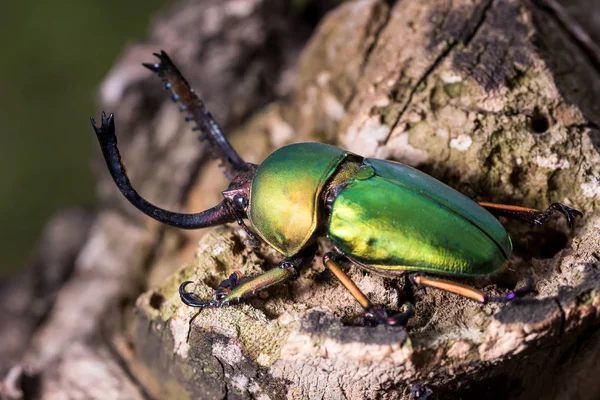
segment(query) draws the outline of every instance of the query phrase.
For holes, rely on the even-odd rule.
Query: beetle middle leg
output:
[[[478,203],[495,216],[503,216],[512,218],[516,218],[529,223],[538,225],[542,225],[549,219],[551,215],[557,212],[562,213],[566,218],[568,226],[572,228],[576,216],[582,217],[583,213],[580,211],[567,206],[561,203],[553,203],[544,211],[524,207],[483,202]]]
[[[339,266],[337,262],[338,256],[330,251],[323,256],[323,265],[330,270],[334,275],[350,292],[363,308],[366,312],[365,317],[377,323],[388,325],[403,325],[413,314],[413,309],[409,302],[407,311],[393,314],[390,314],[384,307],[373,304],[356,285],[351,279]]]
[[[508,302],[535,291],[533,280],[530,276],[528,283],[525,287],[510,292],[504,296],[489,296],[482,292],[476,289],[466,285],[443,279],[424,276],[420,274],[417,273],[409,275],[410,281],[417,286],[425,286],[434,288],[457,294],[484,304],[492,302]]]
[[[299,271],[309,265],[314,257],[318,248],[316,243],[307,247],[295,256],[286,258],[279,263],[279,266],[274,268],[259,275],[251,277],[245,277],[238,270],[231,274],[229,278],[220,283],[215,292],[212,300],[201,300],[195,297],[195,295],[185,290],[186,286],[192,281],[186,281],[181,284],[179,290],[180,297],[183,303],[192,307],[221,307],[239,303],[244,298],[255,293],[255,292],[291,279],[292,280],[298,277]]]

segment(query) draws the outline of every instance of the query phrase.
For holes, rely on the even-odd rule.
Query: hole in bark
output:
[[[246,248],[246,246],[242,240],[238,235],[239,234],[232,235],[232,239],[234,243],[232,250],[233,254],[236,255],[242,254]],[[250,239],[249,237],[246,239]]]
[[[550,122],[547,116],[537,110],[531,117],[530,126],[533,132],[537,134],[541,134],[547,131],[550,126]]]
[[[564,233],[557,231],[549,230],[545,232],[544,239],[540,247],[540,257],[545,259],[548,258],[552,258],[560,251],[566,247],[568,241],[568,237]]]
[[[41,374],[29,375],[25,373],[21,377],[21,388],[23,392],[23,399],[36,399],[40,397],[41,391]]]
[[[548,224],[530,231],[521,231],[512,235],[515,247],[515,253],[518,253],[527,258],[530,257],[541,259],[551,259],[567,246],[569,239],[568,235],[557,226]],[[520,234],[520,240],[515,237]]]
[[[514,187],[518,187],[521,181],[521,177],[523,173],[524,172],[522,168],[517,167],[512,171],[509,177],[510,182]]]
[[[165,300],[164,296],[158,293],[153,293],[150,299],[149,303],[151,307],[157,310],[159,310],[163,304]]]

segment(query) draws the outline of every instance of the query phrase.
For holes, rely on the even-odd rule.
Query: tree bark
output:
[[[599,70],[593,50],[577,32],[578,16],[565,22],[558,2],[542,1],[347,1],[326,16],[296,61],[302,39],[282,38],[282,33],[298,30],[269,1],[224,2],[180,3],[155,23],[150,43],[130,48],[101,87],[102,105],[118,112],[117,127],[132,178],[146,198],[173,209],[189,195],[187,207],[196,211],[216,204],[226,184],[216,166],[208,165],[173,105],[163,101],[160,85],[135,67],[159,46],[165,46],[226,127],[236,128],[230,139],[246,160],[259,163],[272,149],[296,141],[316,140],[333,143],[364,156],[393,159],[416,166],[475,199],[541,208],[559,200],[586,213],[571,232],[560,217],[540,229],[507,222],[516,252],[506,269],[489,279],[463,280],[491,293],[507,291],[533,274],[539,294],[507,305],[482,305],[435,290],[416,290],[401,280],[384,279],[351,266],[349,274],[374,302],[396,309],[405,299],[415,303],[416,314],[405,327],[361,327],[344,324],[362,311],[351,297],[317,261],[294,282],[264,291],[243,305],[198,311],[180,304],[177,288],[183,280],[194,280],[196,295],[209,298],[215,286],[235,269],[251,275],[270,267],[278,258],[271,248],[244,248],[245,232],[237,227],[221,227],[205,232],[181,232],[148,223],[126,205],[105,174],[98,189],[105,207],[99,211],[69,279],[60,287],[52,311],[35,331],[18,365],[26,369],[24,375],[14,366],[4,389],[36,388],[43,398],[62,391],[80,390],[81,397],[97,397],[91,388],[129,398],[387,398],[599,398],[600,387],[595,381],[600,371],[600,214],[600,167],[598,119]],[[274,54],[258,55],[270,38],[281,40]],[[83,360],[103,371],[94,378],[78,367]],[[148,286],[133,308],[118,305]],[[289,96],[262,108],[270,100],[284,94]],[[227,17],[215,21],[213,7]],[[16,385],[17,378],[40,385]],[[255,77],[269,80],[267,89]]]

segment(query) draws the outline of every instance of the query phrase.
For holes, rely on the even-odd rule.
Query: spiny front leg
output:
[[[532,224],[541,225],[545,223],[554,213],[559,212],[563,214],[566,218],[568,226],[572,227],[577,216],[582,217],[583,213],[580,211],[560,203],[553,203],[544,211],[524,207],[483,202],[478,203],[496,216],[502,216],[516,218]]]
[[[221,307],[239,303],[243,299],[255,292],[291,279],[297,278],[299,271],[309,265],[314,257],[318,247],[314,244],[301,251],[298,255],[282,260],[277,267],[257,276],[251,277],[245,277],[241,272],[237,271],[233,273],[217,287],[212,300],[201,300],[185,290],[186,286],[193,282],[189,281],[183,282],[180,286],[179,291],[180,297],[183,303],[192,307]]]
[[[364,316],[367,319],[376,323],[393,326],[394,325],[404,325],[413,314],[413,309],[411,304],[407,303],[408,308],[407,311],[398,313],[391,313],[382,306],[376,305],[371,302],[344,271],[338,266],[338,260],[340,256],[330,252],[323,255],[323,263],[334,275],[350,292],[363,308],[366,312]]]

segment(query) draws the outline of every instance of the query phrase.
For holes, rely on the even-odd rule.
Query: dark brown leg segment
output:
[[[366,312],[366,317],[374,322],[387,325],[404,325],[409,318],[413,315],[412,305],[410,305],[407,311],[390,315],[386,309],[380,306],[374,305],[339,266],[337,263],[338,256],[330,252],[323,256],[323,265],[330,270],[334,275],[350,292],[363,308]]]
[[[582,217],[584,213],[560,203],[553,203],[544,211],[528,208],[516,206],[491,203],[483,202],[479,202],[480,205],[496,216],[502,216],[519,219],[532,224],[541,225],[545,223],[549,218],[550,216],[556,212],[562,213],[566,218],[568,226],[572,228],[576,216]]]

